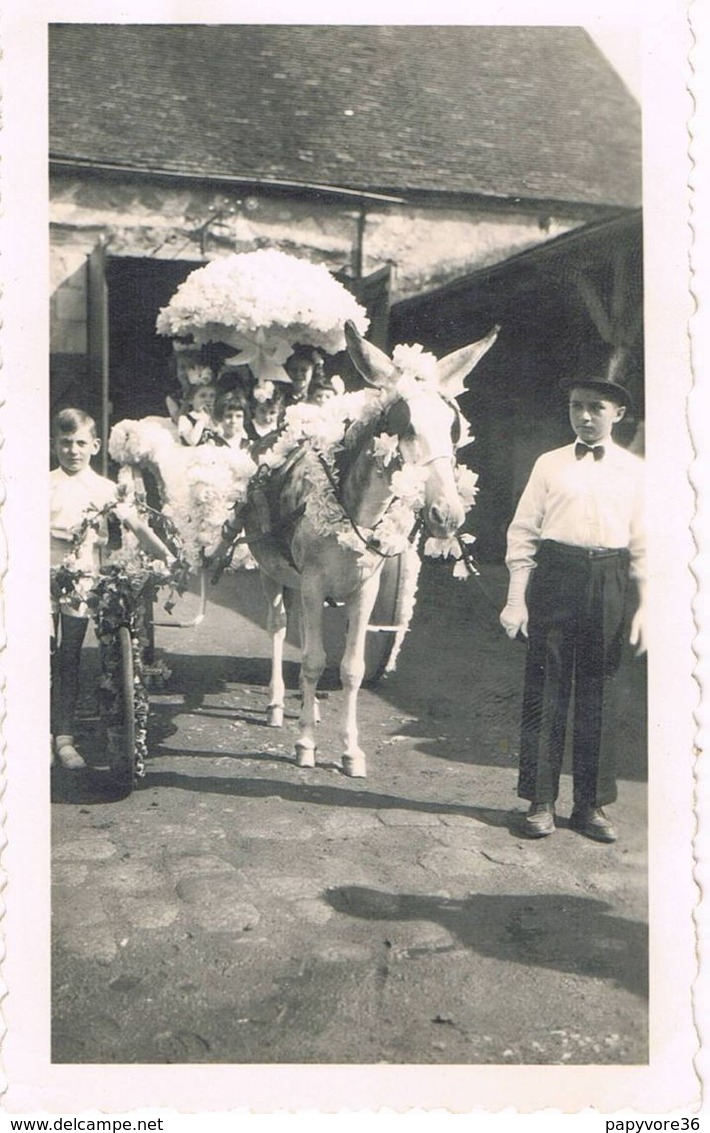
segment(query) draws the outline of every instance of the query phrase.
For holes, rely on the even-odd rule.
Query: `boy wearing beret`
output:
[[[569,826],[598,842],[615,842],[617,834],[603,808],[617,799],[614,753],[606,711],[611,680],[621,661],[628,585],[636,586],[637,607],[631,624],[630,641],[640,655],[644,650],[645,545],[643,527],[643,461],[612,441],[612,427],[623,418],[631,396],[616,382],[596,377],[564,380],[559,385],[569,396],[569,417],[577,442],[544,454],[536,461],[508,531],[506,563],[510,573],[508,598],[499,620],[510,638],[527,637],[528,645],[524,684],[518,795],[531,803],[523,822],[526,835],[540,838],[553,833],[569,706],[574,685],[573,734],[573,807]]]

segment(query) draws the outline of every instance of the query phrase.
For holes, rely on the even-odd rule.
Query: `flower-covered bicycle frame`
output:
[[[51,569],[51,596],[56,603],[78,609],[85,603],[94,622],[99,651],[100,673],[98,688],[100,717],[106,731],[108,763],[114,772],[126,758],[130,763],[130,777],[144,777],[147,752],[147,732],[149,701],[146,679],[145,651],[150,642],[148,615],[160,588],[169,589],[164,605],[169,612],[173,607],[177,597],[187,589],[191,568],[184,555],[181,539],[174,522],[136,498],[134,507],[172,554],[170,566],[148,556],[133,540],[123,538],[121,547],[111,552],[109,560],[95,573],[73,567],[71,552],[66,563]],[[115,502],[100,508],[90,509],[73,537],[73,553],[79,550],[88,532],[108,523],[110,532],[121,527],[115,512]],[[131,694],[126,697],[124,684],[126,661],[123,631],[127,631],[130,645]],[[125,751],[128,736],[133,751]],[[133,719],[125,718],[128,711]]]

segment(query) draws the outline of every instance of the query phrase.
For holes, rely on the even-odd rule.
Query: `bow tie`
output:
[[[580,441],[575,444],[575,456],[577,460],[583,459],[588,453],[592,453],[595,461],[601,460],[603,458],[605,450],[603,445],[594,446],[590,446]]]

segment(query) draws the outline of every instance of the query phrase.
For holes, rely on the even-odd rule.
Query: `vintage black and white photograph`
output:
[[[47,1056],[52,1075],[103,1068],[126,1073],[204,1068],[419,1070],[428,1076],[445,1069],[557,1073],[545,1103],[563,1108],[576,1070],[592,1075],[570,1108],[644,1106],[641,1084],[678,1043],[678,1096],[658,1082],[656,1106],[693,1104],[687,983],[658,1027],[654,953],[654,854],[678,834],[678,815],[648,825],[660,704],[652,670],[674,655],[653,626],[664,597],[654,550],[673,535],[649,505],[664,477],[657,430],[668,393],[655,397],[659,328],[648,302],[658,259],[658,218],[649,219],[643,65],[654,75],[642,22],[443,19],[328,22],[232,19],[148,22],[102,11],[103,19],[51,14],[46,24],[46,212],[37,217],[46,251],[47,372],[32,450],[49,513],[50,639],[37,664],[50,760],[35,753],[48,787]],[[680,790],[690,781],[691,748],[676,751]],[[690,873],[683,843],[677,896],[685,900]],[[624,1070],[640,1084],[626,1093],[608,1087]],[[678,942],[685,963],[689,911],[681,908]],[[688,395],[681,360],[676,397]]]

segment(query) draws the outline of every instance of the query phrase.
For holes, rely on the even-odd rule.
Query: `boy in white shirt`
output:
[[[569,704],[574,680],[573,790],[574,796],[570,827],[599,842],[614,842],[618,835],[602,807],[617,799],[613,749],[604,718],[605,701],[621,657],[628,580],[637,586],[638,606],[631,625],[630,642],[644,653],[645,543],[643,529],[643,462],[611,440],[612,426],[622,419],[631,400],[627,390],[613,381],[596,378],[563,380],[559,386],[569,394],[569,419],[578,441],[542,455],[536,462],[508,531],[507,564],[510,574],[508,598],[500,620],[509,637],[528,638],[522,718],[518,795],[531,803],[523,828],[530,838],[553,834]]]
[[[170,552],[128,504],[118,502],[118,485],[93,471],[89,464],[100,448],[94,419],[79,409],[68,408],[58,412],[53,424],[53,444],[59,467],[50,472],[50,567],[56,567],[68,563],[74,570],[86,572],[85,593],[90,589],[91,577],[100,568],[102,552],[108,541],[108,527],[104,518],[88,528],[80,546],[75,546],[74,539],[89,509],[100,510],[110,504],[115,504],[113,511],[119,521],[135,534],[144,549],[155,558],[170,558]],[[52,763],[55,755],[64,768],[76,771],[86,764],[74,745],[74,726],[79,687],[79,674],[81,651],[88,623],[89,610],[84,601],[77,605],[60,601],[53,603],[52,679],[51,714],[53,740]]]

